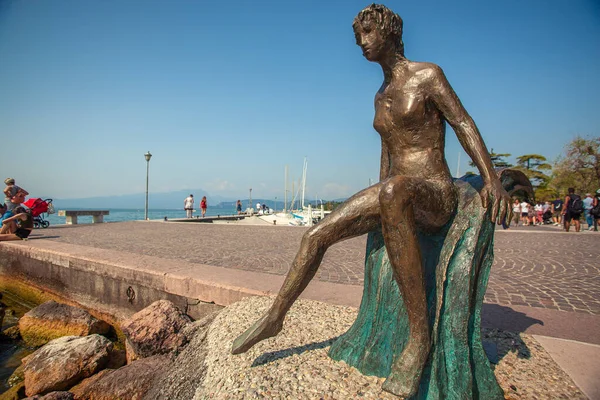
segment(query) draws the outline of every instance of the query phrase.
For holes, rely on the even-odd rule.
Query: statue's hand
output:
[[[509,225],[512,218],[511,198],[501,184],[500,180],[495,179],[490,182],[486,183],[480,193],[483,207],[487,209],[491,206],[492,207],[490,216],[492,223],[496,222],[500,225],[504,220],[507,226]]]

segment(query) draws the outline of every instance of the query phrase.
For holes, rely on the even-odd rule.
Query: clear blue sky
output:
[[[333,198],[349,196],[378,177],[380,141],[372,127],[374,95],[383,78],[379,65],[366,61],[356,45],[351,25],[354,16],[368,3],[364,1],[214,1],[86,0],[20,1],[0,0],[0,133],[2,137],[1,178],[12,176],[34,196],[64,198],[140,193],[145,190],[146,163],[142,154],[151,150],[150,193],[200,187],[210,194],[243,199],[251,186],[254,198],[283,198],[285,164],[289,165],[291,178],[299,179],[305,155],[308,159],[308,197]],[[439,64],[480,129],[488,148],[515,156],[535,152],[554,160],[575,135],[599,136],[600,50],[600,3],[596,0],[542,0],[460,1],[389,1],[385,4],[403,17],[407,58]],[[451,128],[447,133],[447,158],[451,171],[455,174],[460,146]],[[462,151],[461,174],[467,170],[468,157]]]

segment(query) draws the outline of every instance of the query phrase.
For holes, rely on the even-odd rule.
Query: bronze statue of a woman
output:
[[[353,23],[356,40],[367,60],[379,63],[383,70],[384,80],[375,97],[374,127],[381,137],[382,144],[380,182],[354,195],[317,225],[306,232],[288,275],[270,310],[258,321],[233,342],[233,354],[245,352],[259,341],[277,334],[281,330],[286,313],[314,276],[327,248],[337,242],[373,231],[381,227],[388,256],[406,308],[410,329],[410,337],[400,356],[393,363],[391,372],[382,388],[405,398],[415,394],[431,347],[431,342],[421,252],[416,232],[434,233],[442,228],[456,212],[457,195],[444,154],[446,120],[452,126],[460,142],[480,171],[484,184],[481,194],[483,207],[490,208],[492,222],[500,222],[510,211],[510,198],[502,186],[494,170],[488,151],[474,122],[465,110],[439,66],[431,63],[409,61],[405,56],[402,38],[403,23],[400,17],[384,6],[374,4],[359,12]]]

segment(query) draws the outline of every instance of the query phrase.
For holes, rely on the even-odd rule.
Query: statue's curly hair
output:
[[[385,33],[394,43],[399,52],[404,56],[404,44],[402,39],[403,25],[403,19],[384,5],[374,3],[361,10],[354,19],[353,24],[354,29],[359,24],[369,20],[375,21],[377,27]]]

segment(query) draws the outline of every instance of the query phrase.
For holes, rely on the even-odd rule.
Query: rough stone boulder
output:
[[[0,332],[0,342],[6,342],[20,340],[21,338],[18,326],[16,325],[5,329],[4,331]]]
[[[92,316],[86,311],[82,309],[53,301],[48,301],[33,309],[26,313],[19,321],[19,328],[21,336],[26,343],[31,346],[41,346],[47,343],[51,340],[64,336],[86,336],[92,334],[105,334],[109,332],[110,326],[106,322],[99,320]]]
[[[55,339],[36,351],[26,359],[24,370],[25,394],[31,396],[69,389],[72,386],[81,380],[90,376],[103,369],[109,360],[113,345],[111,341],[100,335],[95,334],[83,337],[68,336]]]
[[[25,398],[24,400],[73,400],[74,398],[72,393],[65,391],[54,391],[56,392],[52,392],[45,395],[37,395],[30,397]]]
[[[127,361],[130,362],[136,359],[147,357],[158,354],[165,354],[177,351],[189,342],[189,337],[183,328],[191,322],[190,318],[175,306],[172,302],[165,300],[159,300],[135,314],[121,325],[121,328],[126,337],[126,341]]]
[[[186,326],[186,330],[190,329],[190,335],[191,339],[189,343],[169,366],[170,367],[164,369],[162,373],[157,375],[150,388],[144,397],[144,400],[185,399],[190,399],[194,398],[196,389],[201,386],[206,373],[205,360],[208,349],[206,338],[209,329],[218,312],[215,312],[197,321],[193,322]]]
[[[75,400],[103,400],[126,399],[142,399],[155,379],[157,375],[161,374],[162,370],[170,365],[170,357],[167,355],[157,355],[135,361],[117,370],[106,370],[99,374],[83,381],[81,384],[71,389]]]

